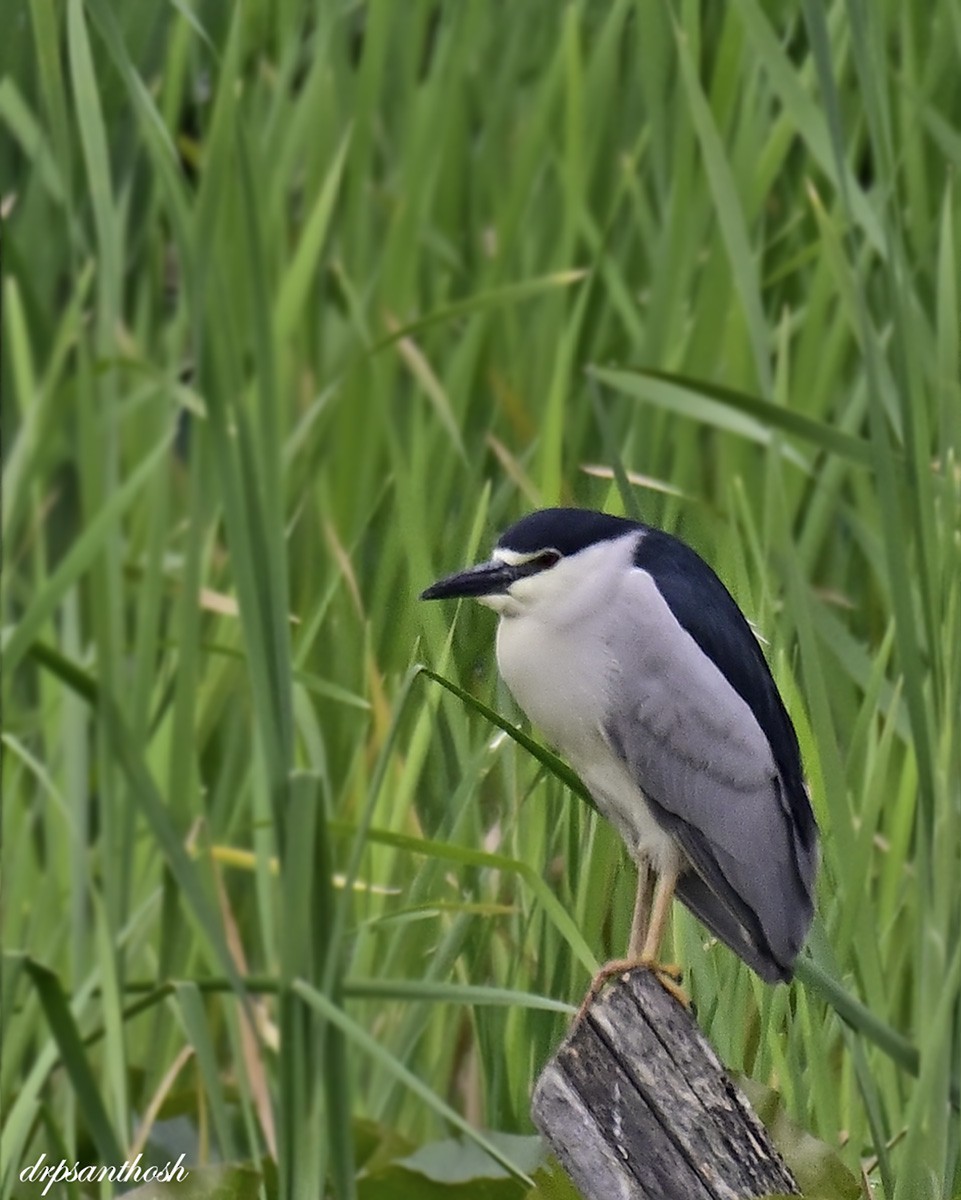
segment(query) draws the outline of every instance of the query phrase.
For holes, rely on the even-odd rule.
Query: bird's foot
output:
[[[633,969],[643,968],[651,972],[666,991],[686,1009],[691,1009],[692,1005],[690,998],[681,986],[684,974],[678,965],[661,963],[651,958],[641,957],[637,958],[623,958],[610,961],[601,968],[594,977],[587,993],[574,1019],[575,1025],[584,1017],[592,1004],[610,980]]]
[[[665,990],[685,1009],[691,1010],[693,1006],[690,998],[681,985],[683,980],[683,972],[679,965],[650,962],[644,964],[651,972]]]

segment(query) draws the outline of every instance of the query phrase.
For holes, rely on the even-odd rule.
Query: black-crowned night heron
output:
[[[531,513],[502,534],[489,561],[443,579],[424,591],[422,598],[473,597],[498,612],[497,659],[500,673],[522,710],[580,775],[600,811],[619,831],[639,867],[638,888],[627,958],[604,969],[594,984],[630,963],[655,964],[674,893],[704,924],[767,982],[788,981],[812,919],[812,888],[817,868],[817,829],[805,786],[797,737],[754,633],[724,584],[694,551],[671,535],[637,522],[588,510],[557,508]]]

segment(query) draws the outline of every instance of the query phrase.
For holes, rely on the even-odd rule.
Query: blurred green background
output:
[[[620,843],[536,756],[490,724],[471,698],[520,720],[493,667],[493,616],[475,607],[417,606],[426,583],[486,553],[500,529],[534,506],[563,502],[637,512],[688,539],[715,567],[756,625],[798,730],[824,841],[817,927],[798,982],[771,990],[678,910],[672,937],[703,1027],[729,1066],[776,1090],[792,1119],[837,1153],[807,1194],[933,1200],[961,1190],[961,388],[959,382],[961,11],[959,4],[694,2],[175,0],[32,0],[5,25],[0,86],[0,201],[3,211],[4,1052],[0,1066],[0,1197],[37,1194],[18,1174],[41,1154],[83,1163],[188,1157],[198,1194],[386,1197],[571,1195],[554,1168],[530,1159],[529,1093],[599,962],[626,945],[634,878]],[[443,1138],[470,1136],[498,1154],[456,1185]],[[397,1161],[427,1143],[436,1157],[435,1180]],[[466,689],[464,701],[415,669],[420,663]]]

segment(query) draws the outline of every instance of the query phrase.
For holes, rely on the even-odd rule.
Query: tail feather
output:
[[[762,944],[742,924],[695,871],[689,870],[682,874],[677,883],[676,894],[697,918],[763,979],[768,983],[787,982],[793,977],[793,962],[785,963],[776,958],[766,941]]]

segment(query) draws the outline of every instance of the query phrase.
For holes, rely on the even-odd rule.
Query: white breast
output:
[[[570,631],[546,624],[533,615],[501,618],[497,636],[497,659],[501,675],[520,707],[556,748],[568,757],[584,755],[599,737],[609,705],[608,676],[604,661],[607,652],[591,638],[570,636]]]
[[[585,570],[584,555],[609,556],[618,560],[632,552],[622,538],[581,553],[576,575],[567,575],[563,561],[547,575],[530,580],[531,585],[556,589],[549,604],[532,602],[504,612],[497,632],[497,660],[501,675],[521,709],[581,777],[604,816],[614,825],[634,855],[645,854],[659,871],[675,860],[675,843],[655,821],[642,794],[621,759],[611,750],[604,732],[619,674],[608,626],[617,609],[606,590],[602,595],[598,581],[610,580],[611,574],[599,560],[595,570]]]

